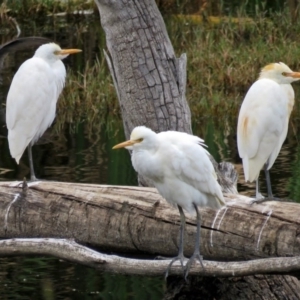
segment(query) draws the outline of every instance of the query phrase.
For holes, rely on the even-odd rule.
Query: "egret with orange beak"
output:
[[[256,198],[260,199],[264,198],[259,190],[259,179],[260,170],[264,167],[267,182],[268,198],[273,199],[273,196],[269,171],[273,165],[279,153],[283,143],[287,135],[289,119],[291,113],[294,105],[294,91],[290,83],[300,80],[300,73],[294,72],[284,63],[273,63],[266,66],[262,69],[258,79],[250,88],[245,97],[241,107],[238,119],[237,134],[238,151],[241,158],[242,158],[245,180],[251,182],[256,181]]]
[[[171,204],[179,208],[181,223],[178,255],[171,260],[166,272],[165,277],[167,277],[172,264],[179,259],[186,279],[190,268],[193,263],[197,258],[202,265],[202,257],[200,254],[200,239],[201,217],[197,206],[205,206],[218,209],[225,204],[221,188],[217,181],[217,177],[209,157],[210,155],[208,151],[204,149],[205,145],[203,140],[196,136],[181,132],[171,131],[161,132],[157,134],[150,129],[144,126],[140,126],[133,129],[129,140],[113,147],[112,149],[125,148],[132,150],[131,160],[134,168],[139,174],[152,180],[159,193]],[[184,268],[184,240],[185,218],[183,209],[191,214],[196,212],[197,218],[197,228],[195,248],[194,253]]]
[[[6,122],[8,130],[8,138],[10,154],[18,163],[28,145],[28,152],[31,177],[31,181],[36,180],[33,164],[32,153],[32,146],[43,134],[52,123],[55,117],[56,111],[56,103],[65,83],[66,71],[65,67],[61,60],[71,54],[81,52],[79,49],[61,49],[56,43],[49,43],[41,46],[37,49],[33,57],[25,61],[20,67],[14,76],[8,93],[6,107]]]

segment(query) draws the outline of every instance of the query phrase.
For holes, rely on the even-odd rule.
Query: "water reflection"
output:
[[[0,291],[1,299],[5,300],[28,299],[42,299],[46,300],[69,299],[101,299],[105,300],[122,299],[130,299],[134,300],[147,299],[162,299],[163,291],[165,283],[161,278],[150,278],[138,276],[134,276],[116,275],[96,272],[92,269],[53,258],[45,257],[17,257],[13,258],[4,258],[0,259]]]

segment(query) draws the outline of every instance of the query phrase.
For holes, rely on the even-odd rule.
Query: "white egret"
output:
[[[10,154],[18,163],[28,145],[28,150],[31,178],[32,181],[36,180],[33,164],[31,147],[52,123],[55,117],[57,100],[65,84],[66,70],[64,65],[61,60],[71,54],[81,52],[79,49],[61,49],[56,43],[49,43],[41,46],[37,49],[33,57],[25,61],[20,67],[14,76],[7,96],[6,113],[6,122],[8,130],[8,138]]]
[[[256,180],[256,199],[262,199],[259,189],[259,176],[260,170],[264,167],[266,178],[268,193],[268,198],[273,198],[269,170],[273,165],[279,153],[283,143],[287,135],[289,119],[294,103],[294,92],[291,83],[300,79],[300,73],[294,72],[284,63],[273,63],[266,66],[261,70],[258,80],[252,85],[246,95],[241,107],[238,119],[237,134],[238,149],[241,159],[242,157],[245,180],[251,182]]]
[[[171,131],[161,132],[157,134],[147,127],[140,126],[133,129],[129,140],[113,147],[115,149],[124,147],[132,150],[132,163],[134,168],[139,174],[152,180],[159,193],[171,204],[178,207],[181,221],[180,232],[179,252],[177,256],[171,260],[166,272],[165,277],[167,277],[170,268],[175,261],[179,260],[183,268],[184,253],[183,255],[184,241],[185,217],[183,209],[190,213],[196,212],[197,218],[197,234],[194,253],[186,265],[185,274],[186,279],[191,265],[195,259],[198,259],[202,265],[202,258],[200,255],[200,239],[201,217],[199,212],[197,206],[207,206],[216,209],[220,208],[224,203],[223,195],[215,173],[214,168],[210,160],[208,151],[203,148],[205,142],[198,137],[186,133]]]

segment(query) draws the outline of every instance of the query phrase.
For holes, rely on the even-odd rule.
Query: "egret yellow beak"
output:
[[[123,142],[114,146],[112,149],[116,149],[123,148],[134,145],[135,144],[139,142],[140,141],[129,140],[124,142]]]
[[[300,78],[300,72],[293,72],[287,73],[289,72],[284,72],[284,74],[283,75],[287,77],[298,78]]]
[[[83,51],[80,49],[63,49],[57,53],[60,55],[73,54],[78,53]]]

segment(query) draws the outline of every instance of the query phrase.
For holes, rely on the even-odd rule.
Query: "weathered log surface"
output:
[[[169,255],[173,255],[177,253],[179,223],[179,214],[177,210],[169,205],[153,188],[114,186],[53,182],[38,182],[30,186],[25,197],[20,196],[21,188],[16,186],[16,182],[0,182],[0,189],[1,197],[0,204],[1,208],[0,219],[3,225],[0,229],[0,238],[25,237],[43,237],[74,238],[77,242],[90,245],[104,251],[110,251]],[[201,208],[203,218],[201,251],[205,259],[222,260],[229,261],[256,258],[284,256],[300,256],[299,237],[300,205],[296,203],[271,201],[261,204],[250,205],[251,199],[240,195],[232,195],[225,195],[227,205],[218,212],[208,208]],[[188,256],[192,254],[195,239],[196,225],[195,218],[188,215],[185,254]]]

